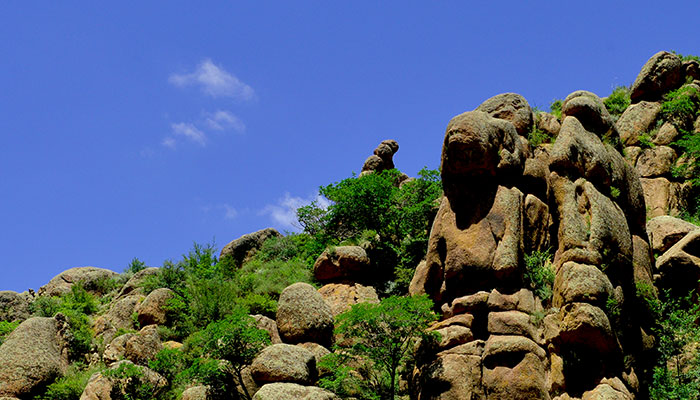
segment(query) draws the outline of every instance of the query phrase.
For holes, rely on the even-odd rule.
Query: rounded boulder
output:
[[[289,343],[313,342],[328,346],[332,343],[334,324],[333,314],[330,307],[314,287],[306,283],[299,282],[291,285],[284,289],[279,298],[276,319],[280,336],[284,342]]]

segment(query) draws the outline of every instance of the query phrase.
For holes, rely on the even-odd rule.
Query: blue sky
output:
[[[382,139],[395,138],[401,147],[395,158],[397,167],[412,176],[424,166],[437,169],[444,128],[452,116],[474,108],[487,98],[502,92],[517,92],[541,108],[575,90],[584,88],[605,97],[616,85],[631,83],[646,60],[660,49],[698,55],[700,3],[616,2],[483,2],[482,6],[454,1],[426,2],[310,2],[155,1],[114,3],[65,1],[4,1],[0,6],[0,218],[1,290],[36,289],[65,268],[90,265],[122,271],[134,256],[155,267],[188,251],[193,242],[216,242],[219,248],[240,235],[270,226],[290,231],[290,209],[314,197],[318,187],[351,176]]]

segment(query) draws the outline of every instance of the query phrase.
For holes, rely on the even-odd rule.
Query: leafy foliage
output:
[[[125,270],[126,273],[130,273],[134,274],[142,270],[146,269],[146,264],[142,261],[135,257],[134,257]]]
[[[562,111],[563,101],[560,99],[554,99],[550,104],[550,113],[560,120],[562,119]]]
[[[8,335],[19,325],[19,321],[10,322],[8,321],[0,321],[0,346],[4,341],[7,335]]]
[[[38,398],[44,400],[79,400],[91,376],[102,369],[102,366],[98,365],[87,368],[82,363],[74,363],[69,369],[65,375],[54,382],[47,386],[45,393]]]
[[[692,86],[683,86],[684,87],[671,91],[665,95],[665,100],[662,104],[661,112],[664,119],[673,123],[678,128],[686,128],[690,118],[694,117],[697,113],[697,103],[700,93]]]
[[[425,330],[431,322],[437,320],[437,315],[432,311],[433,303],[426,295],[410,297],[392,296],[384,299],[378,304],[364,303],[354,304],[350,310],[338,316],[336,322],[336,333],[346,339],[336,352],[353,356],[352,363],[343,364],[366,376],[366,383],[371,385],[374,393],[382,399],[393,399],[397,389],[397,372],[411,360],[417,339],[434,340],[437,334]],[[334,377],[328,378],[321,384],[337,388],[347,384],[341,378],[350,374],[347,369],[338,369]]]
[[[419,171],[419,178],[399,184],[401,176],[397,170],[392,170],[369,174],[361,177],[352,177],[330,185],[320,188],[320,194],[332,202],[325,210],[313,205],[300,208],[297,214],[308,235],[323,248],[340,244],[363,243],[376,267],[376,285],[380,286],[388,281],[392,281],[395,292],[402,293],[406,291],[416,266],[424,256],[426,251],[430,225],[435,214],[437,206],[437,200],[441,195],[441,188],[438,171],[425,169]],[[314,223],[310,225],[305,222],[310,214],[315,216]]]
[[[609,113],[616,119],[624,112],[631,103],[630,96],[630,90],[625,86],[617,86],[609,96],[605,98],[604,103]]]
[[[550,299],[552,295],[552,288],[554,281],[554,271],[551,262],[551,255],[549,251],[536,251],[525,256],[525,268],[524,279],[530,286],[538,297],[544,301]]]
[[[693,300],[693,293],[681,299],[672,297],[669,291],[661,293],[660,300],[650,296],[645,297],[649,307],[655,315],[657,324],[653,331],[658,341],[656,348],[657,354],[657,364],[653,371],[653,380],[650,389],[650,398],[654,400],[669,399],[677,400],[696,399],[700,398],[700,356],[697,344],[700,339],[700,328],[696,323],[700,315],[700,304]]]
[[[145,375],[140,368],[131,363],[126,362],[119,365],[117,368],[104,370],[101,375],[112,379],[114,383],[110,394],[112,399],[119,400],[138,400],[155,398],[156,391],[154,387],[144,379]]]

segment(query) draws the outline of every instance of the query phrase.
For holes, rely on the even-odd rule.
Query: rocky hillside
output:
[[[697,59],[660,51],[648,60],[630,88],[619,87],[606,99],[582,90],[553,103],[549,112],[533,110],[523,96],[512,93],[501,94],[450,120],[443,140],[440,172],[427,170],[412,178],[396,170],[392,157],[400,148],[395,140],[383,140],[364,164],[360,175],[321,188],[321,194],[333,202],[328,209],[314,203],[297,210],[302,233],[284,236],[271,228],[230,241],[217,256],[213,246],[197,245],[178,262],[167,261],[159,268],[148,268],[136,258],[122,274],[95,267],[72,268],[58,275],[37,292],[0,292],[0,399],[347,399],[475,400],[480,399],[697,399],[700,394],[698,284],[700,277],[700,236],[697,188],[700,181],[700,64]]]

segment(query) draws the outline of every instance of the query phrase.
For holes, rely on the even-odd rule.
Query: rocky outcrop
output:
[[[330,250],[324,251],[315,262],[313,268],[314,276],[319,282],[340,281],[357,281],[367,277],[371,264],[366,252],[361,246],[337,246]]]
[[[632,103],[636,103],[642,100],[653,101],[660,99],[662,94],[679,87],[682,82],[682,77],[681,70],[682,64],[679,57],[668,52],[662,51],[652,56],[645,64],[631,87],[630,95]]]
[[[115,384],[120,383],[124,386],[128,383],[132,383],[130,379],[137,379],[138,384],[144,385],[151,389],[151,394],[154,398],[167,384],[167,380],[162,376],[146,367],[140,366],[134,366],[139,372],[139,376],[135,378],[122,378],[106,377],[101,373],[97,373],[91,376],[79,400],[107,400],[112,399],[112,391],[120,387]],[[122,366],[133,365],[130,361],[119,361],[111,366],[109,370],[116,370]],[[124,397],[124,392],[120,394]]]
[[[154,324],[165,324],[167,321],[167,305],[169,300],[175,296],[171,289],[163,288],[159,288],[150,293],[136,308],[137,318],[140,326],[144,326]]]
[[[277,344],[282,342],[277,325],[276,321],[272,319],[262,315],[257,314],[252,316],[256,322],[256,326],[258,329],[262,329],[268,332],[272,344]]]
[[[34,298],[29,292],[18,293],[13,291],[0,291],[0,321],[7,321],[26,320],[30,315],[30,305]]]
[[[33,317],[20,324],[5,340],[0,347],[0,396],[28,398],[38,390],[64,374],[68,366],[67,345],[65,334],[68,329],[67,320],[59,313],[55,318]]]
[[[394,140],[385,140],[380,143],[371,156],[367,158],[361,170],[361,176],[374,172],[381,172],[385,170],[389,170],[395,168],[393,157],[399,149],[398,143]]]
[[[647,232],[651,246],[654,252],[661,255],[673,246],[690,232],[695,230],[700,229],[697,225],[687,222],[681,219],[669,216],[659,216],[651,219],[647,223]]]
[[[264,385],[253,397],[253,400],[286,400],[290,399],[301,400],[339,400],[340,398],[333,393],[317,387],[307,386],[291,383],[273,383]]]
[[[153,267],[149,267],[135,273],[126,283],[121,289],[116,299],[122,298],[128,295],[135,295],[133,294],[143,295],[144,293],[142,287],[143,283],[149,276],[153,276],[158,274],[160,268]]]
[[[652,102],[642,101],[638,103],[630,105],[623,113],[618,120],[616,124],[621,139],[626,146],[633,146],[639,144],[639,135],[649,131],[653,126],[661,109],[661,104],[658,102]]]
[[[106,269],[94,267],[75,267],[62,272],[53,278],[45,285],[40,288],[38,292],[38,296],[59,296],[70,292],[73,284],[80,282],[87,291],[97,295],[104,295],[105,285],[100,285],[107,280],[114,278],[119,275],[116,272]]]
[[[330,306],[326,303],[314,287],[306,283],[299,282],[291,285],[283,290],[279,299],[276,319],[280,336],[285,343],[313,342],[328,346],[332,343],[333,337],[334,321]]]
[[[523,96],[515,93],[503,93],[490,98],[485,101],[474,110],[481,111],[486,113],[492,117],[508,121],[514,126],[518,134],[525,136],[529,132],[533,122],[533,110]],[[554,125],[550,118],[549,125]]]
[[[106,342],[111,341],[115,334],[119,329],[128,330],[132,330],[135,328],[132,316],[138,306],[145,298],[143,295],[135,294],[131,294],[116,300],[112,303],[106,313],[96,318],[93,324],[93,329],[96,335],[101,335]]]
[[[636,281],[651,281],[651,254],[646,238],[644,194],[638,171],[626,161],[616,146],[619,131],[600,98],[590,92],[578,91],[568,95],[562,107],[563,118],[555,143],[524,151],[513,123],[504,119],[496,119],[477,110],[454,117],[447,126],[442,154],[441,171],[444,195],[432,228],[425,262],[418,266],[410,287],[411,294],[427,293],[435,302],[444,319],[430,328],[441,333],[441,341],[418,365],[414,376],[415,398],[470,399],[549,399],[561,393],[579,398],[586,392],[594,392],[603,378],[617,379],[629,394],[625,379],[633,375],[631,370],[640,354],[640,331],[646,327],[633,313]],[[534,296],[532,283],[526,279],[525,255],[552,246],[555,251],[553,265],[555,276],[552,299]],[[651,176],[668,173],[655,157],[653,162],[642,161]],[[537,182],[537,185],[522,185],[523,180]],[[629,115],[630,124],[638,123]]]
[[[318,291],[322,297],[330,307],[333,317],[348,310],[355,304],[364,302],[375,303],[379,303],[379,299],[375,289],[370,286],[365,286],[357,283],[353,284],[347,283],[333,283],[322,286]]]
[[[656,268],[661,276],[656,283],[662,288],[674,290],[681,297],[685,295],[693,289],[698,293],[700,276],[700,230],[692,230],[686,236],[671,247],[656,260]]]
[[[252,258],[262,246],[267,239],[281,236],[279,232],[272,228],[267,228],[262,230],[241,236],[241,237],[230,242],[221,250],[219,258],[231,257],[235,265],[240,266]]]

